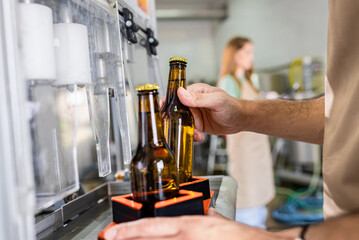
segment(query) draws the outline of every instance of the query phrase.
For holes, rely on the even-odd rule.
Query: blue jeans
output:
[[[265,224],[267,216],[268,211],[266,207],[267,206],[262,205],[260,206],[259,206],[248,208],[237,209],[236,212],[236,221],[247,225],[262,228],[262,229],[266,229],[266,225]]]

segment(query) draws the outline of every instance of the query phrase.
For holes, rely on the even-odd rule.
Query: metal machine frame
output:
[[[18,10],[16,1],[0,1],[0,102],[0,180],[2,184],[0,184],[0,239],[17,239],[21,240],[30,239],[82,239],[95,238],[100,231],[111,221],[111,202],[109,198],[114,195],[130,193],[130,181],[119,181],[106,183],[51,212],[39,215],[35,218],[36,207],[34,174],[31,150],[31,140],[26,105],[26,86],[21,64],[19,52],[20,47],[17,19]],[[133,11],[135,22],[141,30],[137,34],[140,38],[139,44],[149,49],[150,53],[147,58],[147,62],[149,69],[149,78],[157,81],[161,88],[160,96],[164,96],[165,88],[159,70],[158,57],[153,50],[157,45],[156,34],[157,30],[156,21],[139,13],[125,0],[112,1],[98,0],[90,0],[107,11],[117,14],[118,9],[126,7]],[[211,205],[216,206],[217,211],[229,218],[234,218],[236,197],[236,183],[232,178],[223,176],[209,177],[211,189],[216,191]],[[129,46],[121,46],[121,39],[118,38],[121,54],[122,73],[126,72],[128,56],[125,56],[125,48]],[[152,17],[154,16],[155,2],[151,0]],[[121,27],[125,24],[123,17],[119,17]],[[82,0],[71,0],[81,6]]]

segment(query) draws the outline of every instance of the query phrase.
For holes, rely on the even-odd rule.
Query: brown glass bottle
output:
[[[137,149],[131,163],[131,173],[133,200],[143,203],[147,216],[152,216],[155,202],[175,197],[178,193],[178,180],[174,155],[168,146],[163,135],[162,119],[160,115],[158,103],[158,85],[154,84],[145,84],[137,86],[136,90],[139,98],[139,141]]]
[[[168,85],[165,103],[161,111],[161,113],[164,123],[165,138],[169,146],[174,153],[177,164],[179,183],[187,182],[191,179],[192,175],[193,142],[194,126],[194,118],[189,108],[181,103],[177,95],[177,91],[180,86],[186,88],[186,66],[187,62],[186,59],[179,57],[170,58],[170,68]]]

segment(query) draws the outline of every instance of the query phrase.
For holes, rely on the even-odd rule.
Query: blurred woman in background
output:
[[[237,199],[236,221],[249,225],[264,228],[268,212],[266,206],[273,198],[275,193],[271,153],[268,137],[265,135],[249,132],[242,132],[227,136],[227,149],[229,165],[229,174],[238,182]],[[233,37],[227,44],[224,50],[219,77],[218,86],[234,97],[250,100],[259,99],[259,92],[252,82],[254,57],[254,46],[250,39],[240,37]]]

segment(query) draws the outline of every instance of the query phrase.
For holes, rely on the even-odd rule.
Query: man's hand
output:
[[[277,232],[269,232],[262,229],[247,226],[230,220],[215,212],[215,210],[210,208],[208,211],[208,216],[192,216],[147,218],[127,223],[120,224],[113,227],[106,231],[105,235],[105,239],[109,240],[130,239],[153,239],[202,240],[221,239],[232,240],[270,240],[274,239],[281,240],[292,240],[299,236],[301,231],[299,227]],[[351,213],[310,226],[305,235],[305,239],[328,240],[340,239],[353,240],[359,239],[359,232],[358,228],[359,220],[359,213]]]
[[[120,224],[107,230],[105,237],[106,240],[138,239],[156,239],[199,240],[224,239],[228,240],[235,239],[254,239],[258,240],[265,239],[282,239],[275,235],[258,228],[253,228],[230,220],[217,213],[214,209],[208,209],[208,216],[195,216],[169,217],[147,218],[127,223]]]
[[[195,120],[195,141],[203,141],[205,137],[199,132],[205,132],[211,134],[230,134],[235,133],[241,130],[241,123],[245,123],[242,105],[240,103],[236,98],[230,96],[221,89],[204,84],[199,83],[188,86],[187,91],[183,88],[178,89],[178,97],[182,103],[190,108]]]
[[[281,100],[264,100],[250,101],[234,98],[229,95],[221,89],[204,84],[194,84],[187,87],[187,91],[183,88],[179,88],[177,93],[179,98],[182,103],[190,108],[195,120],[195,126],[194,141],[203,141],[204,137],[201,132],[212,134],[232,134],[241,131],[250,131],[283,138],[302,141],[319,144],[322,144],[324,133],[324,97],[308,100],[299,101]]]

